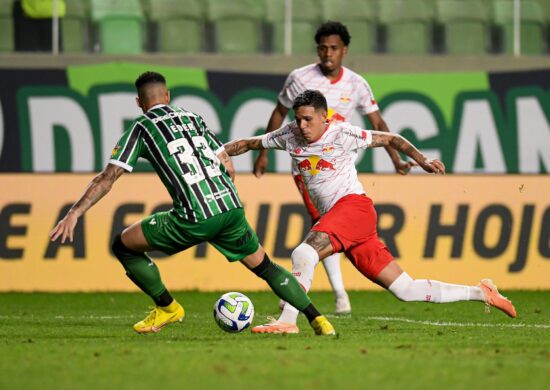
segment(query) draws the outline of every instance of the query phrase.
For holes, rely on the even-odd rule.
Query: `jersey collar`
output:
[[[337,78],[335,80],[331,80],[326,77],[323,73],[322,71],[321,64],[319,63],[317,63],[317,68],[320,73],[326,78],[330,81],[331,84],[335,84],[339,82],[342,78],[344,73],[344,66],[341,66],[340,71]]]
[[[335,84],[339,82],[342,78],[344,73],[344,68],[345,67],[341,66],[340,71],[338,77],[334,80],[330,80],[331,84]]]
[[[163,107],[167,105],[165,104],[159,103],[161,104],[158,104],[148,109],[150,110],[146,111],[148,112],[157,108]]]

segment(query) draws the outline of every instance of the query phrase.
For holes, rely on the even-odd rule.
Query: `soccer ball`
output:
[[[232,333],[237,333],[247,328],[252,322],[254,314],[254,307],[250,299],[241,293],[237,292],[229,292],[222,295],[217,301],[214,306],[213,313],[215,321],[222,330]]]

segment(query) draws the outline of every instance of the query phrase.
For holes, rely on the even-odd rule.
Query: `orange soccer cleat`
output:
[[[515,308],[511,301],[499,293],[496,286],[494,284],[491,279],[484,279],[480,281],[479,286],[482,290],[484,294],[484,299],[487,306],[492,306],[497,308],[505,313],[509,316],[513,318],[517,318],[517,313]]]
[[[260,333],[281,334],[296,334],[300,332],[299,328],[295,324],[280,322],[274,318],[268,317],[270,321],[269,323],[253,327],[251,330],[252,333]]]

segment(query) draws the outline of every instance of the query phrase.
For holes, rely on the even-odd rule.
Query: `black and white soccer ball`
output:
[[[242,331],[250,326],[253,320],[254,314],[254,307],[250,299],[242,293],[236,292],[229,292],[222,295],[217,301],[214,306],[213,313],[215,321],[222,330],[232,333],[237,333]]]

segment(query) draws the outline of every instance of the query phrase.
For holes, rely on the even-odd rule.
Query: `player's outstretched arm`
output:
[[[386,146],[385,149],[391,159],[397,173],[402,175],[406,175],[411,168],[416,164],[410,161],[404,161],[396,150],[389,146]],[[366,116],[373,127],[373,129],[377,131],[390,132],[389,127],[383,119],[379,111],[372,112]]]
[[[61,236],[61,242],[64,243],[68,237],[72,243],[74,229],[78,219],[82,215],[105,195],[109,192],[113,184],[125,171],[123,168],[112,164],[108,164],[103,171],[96,176],[87,186],[84,193],[81,197],[71,208],[62,220],[61,219],[49,235],[52,242]]]
[[[282,103],[278,102],[272,113],[267,126],[266,130],[266,134],[275,130],[279,129],[282,125],[284,119],[288,113],[289,109],[281,104]],[[259,178],[266,172],[268,164],[268,157],[267,150],[263,149],[258,155],[254,163],[253,172],[255,176]]]
[[[372,131],[372,141],[369,147],[383,147],[390,146],[395,149],[406,154],[406,155],[410,157],[427,172],[438,174],[445,174],[445,167],[443,163],[436,159],[433,160],[429,159],[424,155],[411,143],[400,135],[396,134],[377,131]]]
[[[258,136],[254,137],[246,138],[243,139],[232,141],[224,145],[226,151],[230,156],[234,156],[239,155],[245,153],[250,150],[263,150],[264,148],[262,144],[262,138],[265,136]]]

